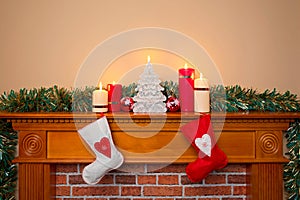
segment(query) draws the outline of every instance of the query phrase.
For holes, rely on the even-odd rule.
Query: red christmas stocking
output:
[[[217,146],[215,137],[210,121],[210,115],[205,115],[196,120],[195,120],[181,127],[181,131],[187,139],[192,145],[198,153],[198,158],[194,161],[188,164],[186,168],[186,172],[189,179],[193,182],[198,182],[202,180],[211,172],[216,169],[220,169],[225,167],[228,162],[226,154]]]

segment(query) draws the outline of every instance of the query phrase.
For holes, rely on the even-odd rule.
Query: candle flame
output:
[[[148,54],[148,62],[150,62],[150,56]]]
[[[102,82],[100,82],[99,85],[99,90],[102,90]]]
[[[202,81],[203,77],[203,73],[200,73],[200,78]]]
[[[111,83],[114,85],[117,83],[114,81]]]
[[[188,68],[187,63],[185,63],[184,68],[185,69],[187,69]]]

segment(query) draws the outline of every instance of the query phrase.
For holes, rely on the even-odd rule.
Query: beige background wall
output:
[[[260,90],[277,88],[281,91],[289,90],[300,95],[299,79],[300,75],[300,0],[283,1],[279,0],[222,0],[218,1],[186,0],[150,0],[106,0],[25,0],[0,0],[0,92],[13,89],[58,85],[68,87],[72,87],[78,71],[84,60],[97,45],[113,35],[135,28],[148,27],[161,27],[175,30],[192,38],[204,47],[218,67],[225,85],[239,84],[243,86],[256,88]]]

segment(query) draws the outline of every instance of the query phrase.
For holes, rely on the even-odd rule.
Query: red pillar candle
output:
[[[120,84],[116,84],[112,83],[114,84],[109,84],[107,85],[108,95],[108,111],[113,112],[120,111],[121,109],[120,105],[120,101],[122,94],[122,85]]]
[[[183,68],[179,69],[179,98],[180,102],[181,112],[193,112],[194,110],[194,76],[195,70],[191,68],[187,68],[187,65],[185,65],[185,68]]]

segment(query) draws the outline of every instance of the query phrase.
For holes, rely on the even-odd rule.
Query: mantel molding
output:
[[[79,113],[57,112],[50,113],[42,112],[34,113],[36,112],[22,113],[0,112],[0,118],[6,119],[10,122],[17,123],[80,123],[89,123],[102,116],[100,114],[90,113]],[[250,123],[265,122],[278,123],[276,122],[283,123],[290,122],[297,118],[300,118],[300,112],[247,112],[225,113],[212,113],[212,121],[215,122],[223,121],[226,117],[226,123],[243,123],[245,122]],[[198,118],[202,114],[196,113],[184,113],[184,114],[177,112],[173,113],[159,114],[137,114],[122,112],[118,113],[105,113],[105,116],[112,122],[120,122],[125,123],[132,122],[132,120],[137,123],[142,123],[149,122],[155,120],[168,119],[167,123],[176,123],[189,120]]]

